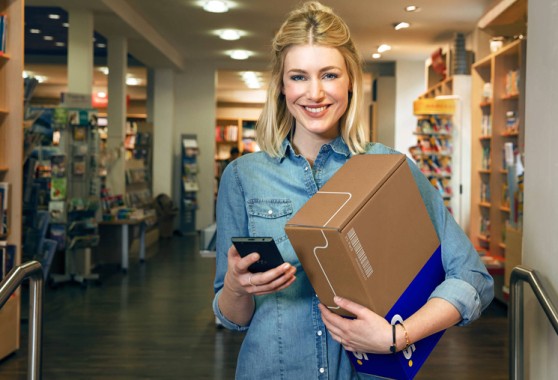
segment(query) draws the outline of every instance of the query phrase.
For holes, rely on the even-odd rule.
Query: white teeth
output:
[[[314,113],[318,113],[326,109],[326,106],[323,106],[318,108],[314,108],[306,106],[307,107],[303,107],[308,111]]]

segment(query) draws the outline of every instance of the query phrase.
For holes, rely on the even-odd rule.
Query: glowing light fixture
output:
[[[229,8],[229,7],[226,1],[216,0],[209,0],[204,3],[203,8],[205,11],[213,13],[223,13],[228,12]]]
[[[126,84],[130,86],[136,86],[141,84],[141,80],[137,78],[133,77],[129,77],[127,78],[126,79]]]
[[[60,19],[60,15],[56,14],[49,14],[48,17],[50,19]]]
[[[236,40],[240,39],[242,34],[239,30],[231,29],[222,29],[224,30],[220,30],[217,32],[220,38],[224,40]]]
[[[245,72],[241,72],[241,76],[247,87],[251,89],[257,89],[262,87],[262,84],[259,75],[255,72],[251,71],[247,71]]]
[[[373,59],[377,59],[381,58],[381,54],[379,53],[373,53],[372,56]]]
[[[229,55],[232,59],[239,60],[243,60],[247,59],[251,56],[251,52],[244,50],[234,50],[230,52]]]
[[[43,36],[43,39],[48,41],[52,41],[54,39],[53,36],[50,36],[47,35]]]
[[[410,26],[410,24],[406,22],[401,22],[394,24],[394,30],[399,30],[407,28],[411,27]]]
[[[41,32],[41,30],[39,29],[31,29],[29,30],[31,34],[40,34]]]
[[[383,44],[379,46],[377,50],[379,54],[380,53],[381,53],[391,50],[391,46],[386,44]]]
[[[417,6],[413,5],[410,5],[405,7],[405,11],[410,12],[417,12],[421,9]]]
[[[60,47],[64,47],[65,45],[65,43],[63,42],[57,42],[56,41],[55,46]]]

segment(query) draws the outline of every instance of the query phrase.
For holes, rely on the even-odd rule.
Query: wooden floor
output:
[[[43,324],[43,379],[233,379],[236,358],[242,338],[242,334],[216,328],[211,308],[214,259],[203,258],[199,256],[197,238],[193,236],[163,240],[148,252],[148,259],[143,265],[132,259],[128,273],[124,274],[113,267],[102,267],[102,284],[84,288],[68,284],[54,289],[46,288]],[[421,379],[508,379],[508,341],[506,307],[496,302],[472,326],[448,330],[416,378]],[[21,303],[24,320],[22,327],[22,346],[19,351],[0,362],[0,380],[27,379],[27,300]]]

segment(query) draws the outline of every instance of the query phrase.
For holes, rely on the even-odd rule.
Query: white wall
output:
[[[395,106],[396,98],[395,77],[383,76],[377,77],[377,86],[376,113],[377,139],[376,141],[390,147],[395,147]]]
[[[397,150],[409,156],[409,147],[416,145],[417,140],[413,133],[416,128],[417,119],[413,114],[413,103],[420,95],[426,91],[424,87],[425,80],[424,65],[424,61],[396,61],[396,92],[395,115],[395,143],[393,147]]]
[[[181,180],[180,161],[181,157],[180,134],[196,134],[199,147],[198,166],[199,172],[197,177],[200,189],[198,193],[198,210],[196,214],[196,229],[199,230],[213,223],[214,207],[214,164],[216,107],[215,96],[215,69],[210,65],[193,63],[188,65],[187,72],[175,75],[175,132],[173,145],[175,167],[174,172],[173,199],[179,206]]]
[[[558,0],[530,0],[528,4],[529,23],[528,27],[526,91],[525,150],[525,200],[523,250],[523,264],[537,270],[552,294],[557,295],[558,285],[558,158],[556,146],[558,142],[558,108],[556,104],[558,97],[558,50],[554,41],[558,40],[558,28],[555,23],[558,18]],[[558,338],[529,290],[525,289],[525,330],[529,335],[526,339],[524,350],[526,354],[525,363],[528,368],[528,379],[558,379],[558,361],[555,356],[558,351]]]

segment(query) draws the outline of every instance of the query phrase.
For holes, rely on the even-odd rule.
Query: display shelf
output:
[[[182,179],[180,185],[181,202],[180,207],[180,232],[183,234],[188,234],[196,231],[196,211],[198,207],[197,194],[199,187],[197,178],[198,172],[198,166],[197,157],[199,152],[197,136],[192,134],[183,134],[181,137],[181,169]]]
[[[418,117],[417,125],[425,115],[439,115],[436,117],[448,117],[452,128],[445,130],[425,129],[417,127],[414,134],[417,138],[417,145],[421,147],[421,140],[429,139],[436,145],[435,149],[426,152],[422,149],[411,148],[411,154],[423,169],[423,173],[433,182],[442,182],[442,186],[446,191],[441,192],[446,204],[456,220],[464,230],[468,231],[469,221],[470,182],[468,177],[461,174],[469,171],[470,141],[468,137],[470,128],[470,118],[468,112],[462,112],[470,106],[471,75],[453,75],[435,83],[430,83],[430,87],[416,101],[426,100],[432,102],[432,110],[426,112],[415,109],[415,113]],[[426,160],[445,161],[447,170],[430,170],[420,163]],[[449,107],[451,112],[444,111],[444,107]]]
[[[517,177],[513,175],[516,171],[515,164],[522,160],[524,148],[525,73],[526,43],[521,39],[512,42],[474,64],[472,71],[472,141],[478,141],[472,146],[471,174],[472,183],[471,202],[480,206],[471,208],[470,238],[481,243],[488,257],[498,257],[503,268],[509,252],[518,249],[508,242],[508,230],[511,224],[520,235],[521,220],[517,210],[520,205],[517,200],[517,192],[510,189]],[[512,150],[513,171],[510,173],[504,150],[507,143]],[[483,200],[483,193],[489,193],[490,203]],[[489,229],[486,234],[486,225]],[[480,175],[474,173],[486,173]]]
[[[454,199],[455,193],[454,189],[459,188],[454,178],[456,174],[453,168],[454,146],[454,117],[457,99],[448,99],[447,97],[453,90],[453,78],[448,78],[435,87],[430,89],[414,102],[414,113],[417,118],[417,126],[414,135],[417,139],[417,145],[410,148],[410,153],[420,169],[444,199],[447,207],[453,213],[454,207],[458,209],[459,205]]]
[[[1,210],[7,220],[8,231],[0,236],[0,243],[13,247],[15,253],[13,265],[21,265],[22,217],[22,197],[23,145],[23,79],[21,74],[23,70],[24,40],[23,28],[24,20],[24,0],[0,0],[0,13],[6,16],[8,20],[4,37],[6,38],[6,50],[0,56],[0,183],[7,184],[11,195],[7,199],[5,210]],[[19,349],[20,345],[20,290],[17,290],[14,294],[0,310],[0,360]]]

